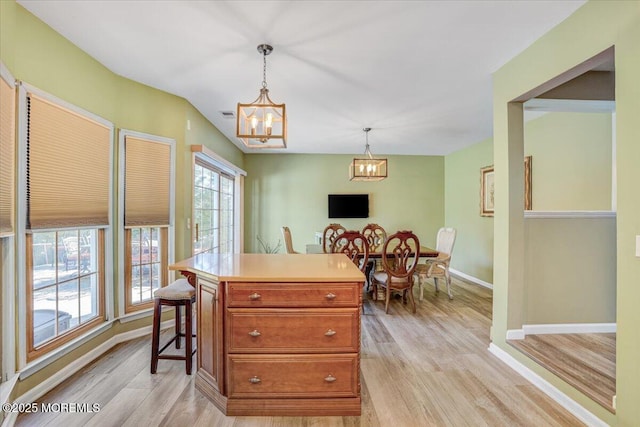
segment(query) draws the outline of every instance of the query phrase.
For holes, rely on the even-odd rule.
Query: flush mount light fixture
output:
[[[350,180],[355,181],[379,181],[385,179],[387,176],[387,159],[374,158],[370,150],[368,139],[368,134],[371,128],[364,128],[366,139],[364,158],[354,158],[350,166]]]
[[[263,55],[263,77],[262,86],[258,98],[250,104],[237,103],[237,118],[236,135],[248,148],[286,148],[286,138],[287,128],[285,104],[275,104],[269,97],[269,90],[267,89],[266,72],[266,56],[273,52],[273,47],[267,44],[262,44],[257,47],[257,51]]]

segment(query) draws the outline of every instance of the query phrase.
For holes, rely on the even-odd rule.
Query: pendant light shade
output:
[[[350,166],[350,180],[355,181],[379,181],[385,179],[387,176],[387,158],[374,158],[370,150],[368,140],[368,133],[372,128],[364,128],[363,130],[366,136],[366,144],[364,157],[360,158],[354,158]]]
[[[266,79],[266,56],[270,54],[273,50],[272,46],[266,44],[262,44],[257,47],[258,51],[263,55],[263,81],[259,96],[251,103],[246,104],[240,103],[237,104],[237,118],[236,135],[248,148],[286,148],[286,138],[287,128],[285,104],[276,104],[270,99]]]

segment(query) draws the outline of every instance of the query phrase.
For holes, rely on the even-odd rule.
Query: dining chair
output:
[[[331,245],[337,236],[345,232],[346,228],[339,224],[335,223],[330,223],[324,230],[322,236],[322,248],[324,253],[331,253]]]
[[[383,246],[382,266],[384,271],[376,272],[373,275],[373,299],[377,300],[377,288],[381,287],[385,288],[385,313],[388,313],[390,297],[392,291],[401,291],[403,296],[403,303],[407,303],[407,297],[410,301],[412,306],[412,312],[416,313],[416,307],[412,292],[414,272],[418,263],[419,257],[415,256],[416,248],[420,248],[419,238],[411,231],[399,231],[388,237]]]
[[[443,227],[438,230],[437,236],[436,249],[439,255],[435,258],[428,258],[426,262],[417,266],[415,273],[418,277],[418,284],[420,291],[420,301],[423,301],[424,285],[424,281],[429,278],[433,278],[437,294],[438,292],[438,279],[445,279],[447,287],[447,292],[449,299],[453,299],[450,286],[451,280],[449,270],[450,261],[456,238],[457,232],[455,228],[447,227]]]
[[[369,256],[369,248],[365,238],[359,231],[346,231],[336,237],[331,246],[330,253],[345,253],[357,267],[364,273],[366,268]]]
[[[377,224],[373,223],[369,223],[363,228],[362,233],[366,240],[371,252],[379,251],[382,247],[387,237],[387,233],[383,227]]]
[[[296,252],[293,247],[291,233],[289,227],[285,226],[284,225],[281,229],[281,230],[285,244],[285,246],[287,254],[297,254],[300,252]]]
[[[387,237],[387,233],[383,227],[375,223],[369,223],[363,228],[362,233],[366,240],[369,247],[369,253],[380,252]],[[376,271],[382,271],[382,264],[380,259],[375,260],[371,259],[368,264],[365,273],[369,285],[371,282],[371,275]]]
[[[365,237],[358,231],[345,231],[336,237],[331,246],[330,253],[345,253],[357,267],[364,273],[368,266],[369,248]],[[364,315],[364,303],[361,308]]]

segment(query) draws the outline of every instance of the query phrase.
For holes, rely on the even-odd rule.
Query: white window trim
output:
[[[170,138],[143,133],[131,130],[120,129],[118,140],[119,145],[118,156],[119,161],[118,172],[118,239],[119,243],[118,268],[118,287],[119,291],[118,312],[118,318],[126,318],[132,316],[136,319],[139,318],[137,313],[125,313],[125,277],[124,266],[125,262],[124,257],[125,252],[124,248],[125,242],[124,214],[125,190],[124,192],[125,169],[125,139],[127,136],[166,144],[170,146],[170,196],[169,201],[170,209],[167,250],[168,250],[168,263],[173,264],[175,256],[175,185],[176,163],[176,141]],[[143,310],[143,317],[149,315],[148,310]],[[174,273],[170,272],[170,281]]]
[[[248,173],[232,164],[204,146],[200,146],[193,150],[191,173],[191,218],[186,228],[190,229],[195,220],[194,215],[194,208],[195,190],[194,186],[195,178],[194,173],[197,157],[216,168],[220,169],[234,177],[234,232],[233,253],[242,253],[244,249],[243,238],[244,202],[244,177]],[[192,230],[189,230],[191,255],[193,256],[193,239]]]
[[[2,276],[0,276],[0,290],[2,293],[2,314],[0,332],[2,335],[2,364],[0,367],[0,384],[4,383],[14,376],[16,372],[15,367],[15,330],[14,326],[15,320],[15,306],[14,302],[15,298],[15,228],[14,233],[6,235],[0,238],[1,252],[3,257],[2,262]],[[0,76],[14,91],[16,86],[14,77],[2,62],[0,62]],[[18,216],[14,213],[14,218]]]
[[[246,176],[247,172],[233,164],[216,153],[207,147],[203,145],[191,145],[191,151],[195,154],[202,156],[204,156],[200,158],[217,167],[225,172],[235,176],[241,175]]]
[[[40,97],[91,119],[110,129],[109,171],[113,171],[113,148],[115,128],[113,123],[103,118],[49,94],[24,82],[18,82],[18,136],[17,140],[18,148],[17,171],[18,190],[16,224],[16,254],[22,254],[26,253],[26,164],[27,154],[26,149],[27,127],[27,92],[33,93]],[[105,227],[95,227],[105,229],[104,266],[104,306],[105,322],[97,328],[110,324],[113,317],[113,274],[109,273],[113,271],[112,227],[113,227],[112,209],[109,209],[108,218],[109,225]],[[19,286],[17,291],[19,312],[18,319],[18,371],[22,370],[27,366],[26,293],[26,286]],[[70,344],[67,343],[41,357],[47,365],[70,351]],[[17,283],[26,284],[26,265],[20,261],[17,265]],[[89,340],[91,336],[91,330],[74,340],[77,346]],[[109,206],[113,206],[113,175],[109,181]],[[39,370],[43,366],[37,361],[32,361],[29,366],[37,365]]]
[[[16,373],[15,368],[15,331],[14,327],[16,314],[14,301],[15,297],[15,277],[14,273],[15,265],[15,239],[13,235],[0,239],[0,243],[2,256],[2,274],[0,280],[2,295],[2,327],[0,331],[2,334],[2,364],[0,374],[0,383],[7,381]]]

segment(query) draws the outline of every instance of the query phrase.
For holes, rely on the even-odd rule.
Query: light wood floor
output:
[[[616,392],[616,333],[595,333],[593,334],[565,334],[527,335],[524,340],[512,340],[508,343],[528,356],[539,364],[555,374],[613,413],[612,399]]]
[[[16,425],[23,426],[272,426],[370,426],[374,427],[437,426],[581,426],[579,421],[487,351],[491,321],[492,295],[490,290],[454,279],[454,301],[449,301],[444,291],[435,296],[432,285],[425,290],[425,300],[419,303],[416,316],[397,299],[392,302],[387,316],[384,312],[384,303],[366,300],[366,313],[362,317],[362,356],[361,361],[362,415],[357,417],[226,417],[194,388],[193,376],[184,375],[184,362],[160,360],[157,375],[149,375],[150,337],[138,339],[118,346],[43,397],[42,402],[100,403],[101,410],[97,413],[42,413],[20,416]]]

